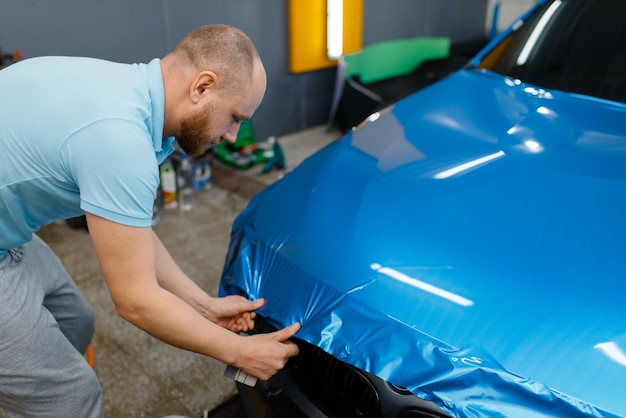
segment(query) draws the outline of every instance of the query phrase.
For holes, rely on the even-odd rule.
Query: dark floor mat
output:
[[[208,418],[247,418],[238,396],[235,396],[208,413]]]

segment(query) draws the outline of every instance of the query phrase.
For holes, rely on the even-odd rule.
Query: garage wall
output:
[[[493,9],[495,4],[500,3],[499,16],[497,24],[498,31],[502,31],[512,23],[526,11],[536,3],[536,0],[488,0],[487,15],[486,21],[488,30],[490,30],[493,16]]]
[[[6,51],[18,49],[27,57],[46,55],[82,55],[124,62],[142,62],[165,55],[191,28],[208,23],[225,23],[239,27],[247,33],[255,43],[264,61],[268,76],[268,89],[264,101],[253,118],[257,139],[262,140],[271,135],[281,135],[325,123],[328,116],[335,73],[335,68],[295,75],[288,72],[287,23],[287,2],[283,0],[23,0],[0,0],[0,48]],[[452,37],[453,41],[469,39],[484,35],[487,0],[364,0],[364,44],[405,37],[436,35]]]

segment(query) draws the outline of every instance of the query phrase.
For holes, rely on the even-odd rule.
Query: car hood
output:
[[[626,113],[623,105],[552,91],[546,91],[485,71],[463,70],[377,114],[338,141],[316,153],[281,180],[255,196],[235,222],[220,293],[243,293],[252,298],[267,297],[267,304],[260,312],[279,328],[299,320],[303,327],[297,336],[354,365],[433,401],[454,416],[489,415],[498,411],[506,416],[531,416],[626,415],[626,270],[623,259],[626,246]]]

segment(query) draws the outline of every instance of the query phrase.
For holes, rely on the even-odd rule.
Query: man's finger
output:
[[[278,341],[284,341],[290,338],[296,334],[300,329],[301,327],[300,323],[296,322],[291,325],[275,332],[273,333],[273,337]]]
[[[265,304],[265,299],[263,298],[261,298],[256,300],[248,302],[248,310],[252,311],[256,310],[260,308]]]

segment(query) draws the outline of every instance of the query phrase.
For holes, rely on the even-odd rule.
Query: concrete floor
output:
[[[86,231],[69,228],[63,220],[42,228],[39,234],[58,255],[95,310],[97,319],[94,341],[95,369],[102,386],[104,398],[103,418],[134,417],[160,417],[175,415],[198,418],[234,396],[236,391],[232,380],[223,377],[224,364],[216,360],[168,346],[129,324],[117,316]],[[195,205],[193,211],[163,210],[160,223],[154,228],[183,270],[211,295],[217,295],[218,283],[227,249],[231,224],[255,192],[275,181],[311,154],[341,136],[337,131],[327,131],[325,125],[279,138],[286,155],[286,170],[261,174],[261,166],[240,172],[215,163],[212,173],[213,186],[195,195]]]

